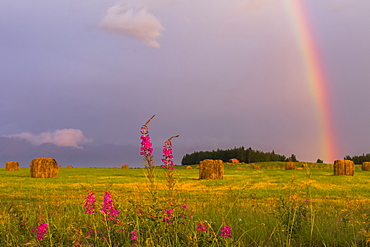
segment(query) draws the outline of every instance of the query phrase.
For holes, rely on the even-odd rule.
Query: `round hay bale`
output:
[[[306,164],[302,164],[301,168],[302,167],[303,168],[307,168],[309,166]]]
[[[244,169],[242,167],[238,167],[235,169]]]
[[[222,160],[217,160],[208,159],[201,161],[200,164],[199,178],[202,179],[223,179],[224,171],[224,166]]]
[[[58,165],[55,159],[49,158],[37,158],[33,160],[32,160],[30,164],[30,174],[32,178],[56,178],[58,175]]]
[[[129,167],[127,164],[123,164],[121,168],[124,169],[128,169]]]
[[[62,166],[60,165],[58,165],[58,168],[62,168]]]
[[[118,169],[118,167],[113,167],[113,169]]]
[[[234,158],[233,158],[228,161],[232,163],[232,165],[233,165],[237,163],[241,163],[240,162],[238,159]]]
[[[192,167],[190,166],[186,166],[186,169],[192,169]]]
[[[334,165],[334,175],[344,175],[353,176],[354,174],[354,162],[350,160],[335,160]]]
[[[253,167],[251,168],[255,169],[260,170],[260,166],[253,165]]]
[[[197,167],[196,165],[196,169],[200,169],[200,168],[199,164]]]
[[[12,162],[6,162],[5,166],[5,170],[8,171],[18,171],[20,170],[20,166],[18,162],[10,161]]]
[[[295,162],[286,162],[285,165],[285,170],[295,170]]]
[[[67,165],[66,168],[73,168],[73,166],[69,165]]]
[[[362,166],[362,170],[365,171],[369,171],[370,169],[370,162],[363,162]]]

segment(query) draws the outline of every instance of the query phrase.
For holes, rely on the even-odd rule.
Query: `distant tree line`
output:
[[[273,151],[269,152],[265,152],[257,150],[253,150],[252,148],[245,149],[242,145],[242,147],[224,150],[220,149],[209,151],[198,151],[190,154],[186,154],[182,159],[181,163],[184,165],[198,164],[201,160],[207,159],[222,160],[223,162],[227,162],[231,159],[236,158],[241,162],[248,163],[252,163],[274,161],[290,161],[297,162],[296,156],[293,154],[288,159],[286,156],[277,154]]]
[[[352,157],[348,155],[343,158],[346,160],[351,160],[356,164],[362,164],[364,162],[370,162],[370,154],[363,154],[360,156],[354,156]]]

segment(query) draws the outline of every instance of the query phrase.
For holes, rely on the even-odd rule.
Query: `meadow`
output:
[[[199,180],[199,171],[194,164],[190,170],[183,166],[175,166],[171,190],[168,186],[169,181],[164,169],[156,167],[154,181],[150,182],[145,175],[145,169],[60,168],[58,178],[30,178],[30,168],[23,168],[19,171],[7,171],[0,167],[0,246],[195,246],[367,246],[367,241],[370,237],[370,172],[361,170],[361,166],[355,167],[355,176],[333,176],[333,164],[310,164],[307,168],[292,170],[284,170],[284,162],[255,163],[262,168],[255,171],[250,164],[225,165],[225,174],[223,179],[213,180]]]

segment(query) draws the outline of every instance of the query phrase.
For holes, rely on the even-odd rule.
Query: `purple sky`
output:
[[[294,153],[300,161],[315,161],[322,157],[312,94],[309,90],[297,43],[284,0],[136,0],[128,1],[92,0],[1,0],[0,5],[0,136],[19,136],[36,145],[49,141],[61,146],[101,145],[106,144],[139,145],[140,128],[153,114],[157,115],[148,127],[154,144],[160,147],[169,136],[181,134],[174,142],[175,161],[179,163],[184,154],[200,150],[225,149],[241,145],[264,151],[271,151],[288,156]],[[322,1],[302,0],[306,6],[306,12],[311,21],[311,26],[331,92],[340,159],[347,155],[358,155],[370,152],[370,47],[370,0],[330,0]]]

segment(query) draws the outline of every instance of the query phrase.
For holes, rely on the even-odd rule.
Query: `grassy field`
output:
[[[148,182],[142,169],[124,169],[64,168],[60,169],[58,178],[30,178],[29,169],[23,168],[19,171],[6,171],[0,167],[0,246],[104,246],[367,246],[370,224],[370,172],[362,171],[360,167],[356,167],[355,176],[334,176],[332,164],[309,164],[309,169],[283,170],[284,163],[279,162],[257,163],[261,170],[253,170],[250,164],[225,165],[225,174],[223,180],[199,180],[199,169],[175,166],[175,193],[169,196],[166,186],[167,181],[161,168],[156,168],[156,179],[154,184]],[[100,211],[109,200],[106,191],[112,196],[113,203],[109,206],[119,210],[118,214],[105,214]],[[86,213],[86,196],[92,192],[95,200],[95,213]],[[47,224],[47,231],[41,228]]]

